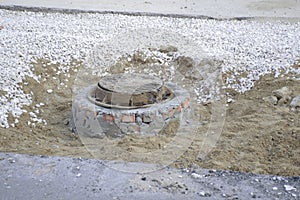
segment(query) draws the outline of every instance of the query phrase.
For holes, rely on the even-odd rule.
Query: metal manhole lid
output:
[[[162,102],[173,98],[174,95],[170,89],[163,85],[163,81],[158,77],[152,76],[145,74],[127,73],[125,74],[115,74],[104,77],[98,82],[98,87],[95,88],[90,92],[89,99],[96,104],[100,106],[111,108],[130,109],[142,107],[147,107],[153,105],[153,104]]]
[[[98,87],[102,88],[102,89],[116,93],[124,94],[128,94],[132,95],[146,93],[153,92],[157,92],[163,85],[163,81],[159,78],[157,77],[144,74],[129,73],[127,74],[116,74],[104,77],[98,82]]]

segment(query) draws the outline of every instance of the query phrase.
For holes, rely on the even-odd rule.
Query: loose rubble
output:
[[[294,110],[292,111],[296,110],[300,111],[300,95],[299,95],[295,97],[294,97],[291,102],[290,104],[291,110]]]
[[[277,97],[275,96],[266,96],[268,97],[263,97],[263,100],[271,104],[272,105],[277,105],[278,101]]]
[[[287,104],[291,99],[291,96],[292,92],[288,89],[290,88],[284,87],[280,88],[282,89],[275,90],[272,92],[273,94],[277,99],[279,105]]]

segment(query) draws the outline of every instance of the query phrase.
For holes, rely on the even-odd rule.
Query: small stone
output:
[[[47,89],[47,93],[50,94],[54,91],[51,89]]]
[[[203,197],[210,197],[211,195],[211,194],[207,192],[202,191],[198,193],[200,194],[199,195]]]
[[[195,173],[192,173],[191,176],[196,179],[198,178],[202,178],[203,176],[199,174]]]
[[[291,109],[294,110],[300,110],[300,95],[299,95],[295,97],[294,97],[291,102],[290,105]]]
[[[223,192],[222,197],[231,197],[232,195],[224,193]]]
[[[275,191],[277,191],[279,189],[276,187],[271,188]]]
[[[64,125],[69,125],[69,121],[71,120],[68,119],[66,119],[63,121]]]
[[[83,174],[79,173],[75,176],[78,178],[82,176],[82,175]]]
[[[204,191],[200,191],[202,192],[199,192],[199,195],[204,197],[206,194]]]
[[[15,160],[12,158],[8,158],[8,161],[11,163],[15,163]]]
[[[272,94],[278,98],[278,99],[285,98],[289,97],[291,95],[291,91],[286,87],[283,87],[280,89],[272,91]]]
[[[292,191],[292,190],[296,191],[296,188],[292,186],[288,185],[284,185],[285,190],[288,191]]]
[[[291,101],[291,97],[289,96],[282,98],[278,101],[278,104],[279,106],[284,105]]]
[[[198,156],[198,160],[202,162],[205,161],[206,158],[204,154],[203,156],[202,154]]]
[[[142,117],[142,122],[145,123],[151,123],[152,121],[150,114],[146,114],[144,113]]]
[[[252,198],[256,198],[256,196],[252,191],[250,194]]]
[[[278,101],[277,97],[275,96],[266,96],[268,97],[263,97],[263,100],[266,102],[271,104],[272,105],[276,105]]]
[[[235,99],[229,98],[227,99],[227,103],[231,103],[235,101],[233,100]]]
[[[142,125],[142,121],[143,122],[141,117],[140,116],[136,116],[136,122],[138,125]]]
[[[193,68],[194,62],[192,58],[190,57],[183,56],[179,56],[176,60],[177,63],[179,67],[178,69],[180,73],[184,74],[183,75],[187,72]]]
[[[170,45],[168,46],[161,46],[159,50],[159,51],[163,53],[176,52],[178,51],[178,48]]]

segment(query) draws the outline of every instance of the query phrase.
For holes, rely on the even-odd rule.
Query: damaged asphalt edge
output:
[[[299,181],[299,177],[287,177],[257,174],[231,171],[204,169],[175,169],[167,167],[162,170],[148,174],[125,173],[105,167],[104,162],[100,160],[91,159],[60,157],[36,156],[20,154],[4,153],[0,153],[0,166],[4,173],[0,175],[3,184],[0,188],[0,196],[5,199],[47,199],[83,199],[88,197],[88,199],[121,199],[125,200],[134,199],[181,199],[185,198],[192,199],[198,199],[204,197],[211,199],[249,199],[253,198],[270,199],[296,199],[298,195]]]

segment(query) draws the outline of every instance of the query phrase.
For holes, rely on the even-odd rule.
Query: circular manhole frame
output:
[[[96,105],[101,106],[106,108],[127,109],[145,108],[148,107],[171,100],[175,96],[171,89],[165,86],[163,81],[158,77],[145,74],[129,73],[123,74],[114,74],[104,77],[98,82],[97,87],[95,87],[89,92],[88,97],[90,101]]]

